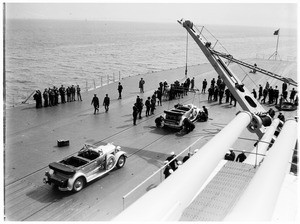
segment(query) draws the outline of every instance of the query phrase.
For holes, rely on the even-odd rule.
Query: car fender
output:
[[[118,151],[115,155],[116,161],[118,161],[119,157],[123,155],[126,157],[127,157],[126,153],[123,151]]]
[[[76,172],[74,176],[68,179],[68,187],[67,185],[68,190],[72,190],[73,189],[73,185],[75,181],[77,178],[83,176],[81,177],[85,177],[84,178],[87,183],[87,179],[85,174],[81,172]]]

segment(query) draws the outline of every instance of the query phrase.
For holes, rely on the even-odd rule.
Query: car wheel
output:
[[[111,156],[108,156],[106,165],[106,169],[109,170],[113,168],[116,162],[116,160],[114,156],[113,155],[109,155]]]
[[[122,154],[119,158],[116,166],[118,167],[116,168],[121,168],[125,165],[126,157],[123,155]]]
[[[78,177],[75,181],[73,185],[73,190],[74,192],[78,192],[82,190],[85,184],[85,181],[83,177]]]

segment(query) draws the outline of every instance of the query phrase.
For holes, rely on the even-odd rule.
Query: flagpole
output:
[[[278,47],[279,39],[280,31],[279,33],[280,29],[279,28],[278,33],[277,42],[276,46],[275,59],[276,61],[278,51]]]

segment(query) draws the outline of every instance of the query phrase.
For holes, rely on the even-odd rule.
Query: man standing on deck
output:
[[[105,109],[105,112],[108,112],[109,109],[110,99],[108,96],[108,95],[107,93],[104,99],[103,104],[103,105]]]
[[[277,90],[278,86],[275,86],[275,89],[273,91],[274,95],[275,105],[277,105],[279,96],[279,92],[278,88]]]
[[[142,77],[141,80],[139,82],[140,93],[144,93],[144,86],[145,82]]]
[[[258,93],[259,91],[258,98],[258,102],[260,100],[263,94],[263,88],[259,83],[259,89]]]
[[[133,114],[133,125],[136,125],[136,122],[138,114],[138,108],[136,102],[133,107],[133,111],[132,116]]]
[[[201,93],[204,93],[205,94],[206,89],[207,85],[207,82],[205,78],[204,81],[202,83],[202,89]]]
[[[118,99],[122,99],[122,95],[121,95],[123,88],[123,87],[119,81],[118,87],[118,91],[119,95]]]
[[[282,85],[282,93],[286,91],[287,89],[287,82],[285,81]]]
[[[62,105],[64,103],[66,103],[65,98],[65,89],[62,84],[60,88],[59,87],[59,92],[61,97],[61,101]]]
[[[195,78],[193,77],[190,82],[191,84],[191,88],[190,88],[193,92],[194,88]]]
[[[44,90],[43,96],[44,100],[44,107],[48,107],[49,102],[48,104],[48,102],[49,96],[47,88]]]
[[[77,98],[78,102],[80,98],[80,101],[82,101],[81,94],[81,90],[78,84],[77,86],[77,90],[76,88],[77,94]]]
[[[241,162],[241,163],[247,158],[245,154],[245,150],[243,150],[242,153],[239,154],[236,159],[236,162]]]
[[[94,106],[94,114],[96,114],[96,111],[99,112],[99,100],[96,94],[94,94],[94,96],[92,100],[91,105],[93,104]]]
[[[150,116],[150,111],[151,105],[150,98],[149,96],[145,103],[146,109],[146,117],[149,116]]]

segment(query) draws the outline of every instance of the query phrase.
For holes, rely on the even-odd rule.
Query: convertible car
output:
[[[185,119],[187,118],[188,122],[194,122],[198,120],[200,113],[200,109],[192,104],[183,105],[181,104],[177,104],[172,109],[164,111],[164,115],[160,117],[156,118],[155,122],[157,127],[161,127],[165,126],[166,127],[170,127],[176,129],[181,129],[183,128]]]
[[[43,180],[44,183],[56,186],[61,190],[66,190],[71,191],[78,192],[84,188],[85,184],[109,172],[115,168],[122,168],[125,164],[126,159],[126,155],[124,151],[121,151],[121,147],[109,143],[106,145],[96,146],[87,144],[75,155],[69,156],[58,162],[54,162],[49,164],[50,171],[47,171]]]

